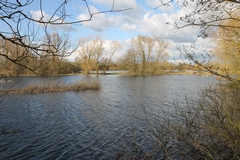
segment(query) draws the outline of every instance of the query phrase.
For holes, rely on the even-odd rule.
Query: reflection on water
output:
[[[1,159],[107,159],[112,158],[123,151],[130,144],[134,142],[141,144],[149,143],[144,137],[149,136],[145,132],[146,123],[140,119],[145,117],[142,107],[145,107],[149,114],[153,116],[161,116],[164,110],[171,110],[174,104],[184,104],[185,95],[196,96],[198,91],[214,81],[214,77],[204,77],[189,75],[167,75],[165,76],[138,77],[124,76],[87,76],[41,77],[21,77],[21,81],[14,87],[23,86],[30,83],[47,83],[51,81],[60,81],[70,83],[77,81],[99,81],[103,87],[100,91],[66,92],[34,94],[15,94],[9,95],[0,106],[0,127],[2,127],[7,131],[19,130],[18,134],[12,134],[0,135],[0,155]],[[6,84],[0,84],[0,88],[9,87],[11,83]],[[11,78],[13,84],[20,78]]]

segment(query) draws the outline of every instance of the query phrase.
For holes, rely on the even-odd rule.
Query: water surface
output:
[[[101,83],[102,88],[98,91],[65,92],[32,94],[12,94],[7,96],[0,106],[0,127],[4,128],[7,132],[18,131],[16,134],[10,133],[4,135],[0,135],[0,155],[1,159],[107,159],[114,158],[123,152],[134,143],[138,143],[142,145],[150,146],[151,141],[145,139],[149,136],[145,129],[147,124],[144,120],[145,119],[144,108],[146,109],[150,117],[160,117],[166,112],[174,108],[174,105],[180,105],[184,106],[186,95],[190,97],[195,97],[199,91],[215,81],[215,77],[204,77],[193,75],[182,75],[148,76],[144,77],[138,76],[87,76],[39,77],[11,77],[12,82],[7,84],[0,83],[0,88],[8,87],[19,79],[22,79],[15,87],[20,87],[27,84],[38,83],[47,83],[53,81],[72,83],[76,81],[97,81]]]

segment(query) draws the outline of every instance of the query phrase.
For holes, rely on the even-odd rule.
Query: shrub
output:
[[[176,107],[176,111],[170,116],[166,116],[164,121],[158,121],[160,128],[156,131],[152,130],[153,134],[157,139],[160,145],[161,150],[164,153],[163,158],[174,159],[177,157],[181,157],[184,159],[240,159],[240,96],[238,88],[231,88],[224,86],[218,86],[218,88],[205,90],[201,93],[200,100],[187,100],[187,106],[181,107]]]
[[[145,129],[146,132],[150,132],[153,141],[150,150],[144,153],[139,152],[138,158],[141,159],[212,159],[240,159],[240,94],[237,87],[219,86],[216,88],[210,88],[201,92],[200,95],[200,99],[186,99],[186,105],[182,106],[176,106],[174,111],[165,112],[164,114],[156,118],[150,117],[149,113],[145,110],[146,120],[148,125]],[[119,159],[134,158],[135,154],[134,155],[131,149],[120,157],[116,157]],[[141,151],[145,146],[141,146],[139,150]]]

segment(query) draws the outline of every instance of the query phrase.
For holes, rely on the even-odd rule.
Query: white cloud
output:
[[[175,2],[170,3],[166,3],[170,1],[168,0],[146,0],[147,5],[151,7],[152,8],[154,8],[159,7],[156,9],[162,12],[174,12],[174,10],[175,8],[173,3]],[[162,4],[169,4],[167,5],[162,6],[158,6]]]
[[[124,24],[120,27],[125,31],[133,31],[137,29],[136,25],[127,23]]]
[[[192,42],[195,40],[199,33],[199,27],[193,27],[191,26],[183,28],[176,30],[172,24],[176,22],[179,26],[183,26],[185,23],[180,20],[180,17],[183,17],[193,11],[195,4],[196,3],[190,2],[187,7],[179,7],[178,5],[182,3],[183,1],[184,0],[180,0],[177,4],[173,2],[171,4],[170,8],[175,8],[174,12],[169,12],[167,11],[163,12],[163,9],[169,7],[161,7],[158,9],[162,11],[161,12],[157,11],[149,11],[145,13],[142,20],[137,27],[138,28],[143,32],[160,37],[160,38],[167,39],[171,40],[177,43],[181,43]],[[148,4],[150,4],[155,5],[160,4],[158,0],[152,0],[154,1],[147,0]],[[171,24],[166,24],[168,22]]]
[[[110,0],[92,0],[93,2],[97,4],[101,4],[106,6],[111,7],[114,5],[114,9],[120,9],[133,8],[137,8],[138,4],[136,1],[137,0],[114,0],[116,1]]]
[[[207,52],[209,52],[214,48],[215,44],[210,37],[205,39],[201,38],[200,37],[196,43],[190,42],[179,42],[177,43],[172,41],[168,41],[170,42],[170,46],[167,50],[169,54],[170,52],[170,58],[168,60],[172,62],[175,61],[188,61],[188,62],[190,61],[183,58],[185,57],[181,57],[180,52],[177,48],[182,49],[185,47],[189,50],[188,51],[193,53],[193,51],[195,55],[198,56],[202,54],[204,55]],[[195,46],[193,49],[192,46]]]
[[[100,14],[102,13],[98,14],[97,14],[93,16],[91,21],[84,23],[82,23],[82,26],[90,28],[96,31],[101,32],[106,30],[110,28],[111,27],[115,26],[117,24],[113,21],[112,17],[108,17],[104,14]],[[90,16],[87,11],[85,13],[81,14],[77,17],[77,21],[78,19],[79,21],[89,19],[89,15]],[[91,6],[89,7],[92,13],[100,12],[95,8],[96,7]]]
[[[134,25],[137,30],[144,34],[148,34],[151,35],[156,36],[163,39],[170,39],[175,42],[190,42],[194,41],[195,37],[197,36],[198,32],[195,27],[191,27],[180,29],[176,34],[173,30],[173,26],[166,24],[169,21],[174,22],[178,20],[179,20],[179,16],[176,16],[177,14],[168,15],[164,13],[161,13],[157,14],[150,12],[148,12],[143,15],[142,19],[133,20],[129,20],[130,23],[126,23],[124,29],[130,26]]]
[[[33,19],[40,21],[46,22],[49,21],[54,21],[54,23],[66,23],[59,18],[60,17],[54,16],[53,17],[45,12],[40,10],[34,11],[32,10],[30,13]],[[49,28],[55,31],[58,30],[74,31],[76,31],[75,28],[72,27],[72,25],[68,24],[54,25],[48,24],[48,28]],[[39,23],[35,22],[38,24],[41,24]]]
[[[74,62],[79,55],[77,54],[79,53],[73,52],[70,56],[66,57],[67,60],[71,62]]]
[[[143,0],[141,3],[134,0],[92,0],[95,4],[107,6],[107,7],[111,8],[114,1],[114,9],[134,8],[133,9],[119,13],[100,14],[94,15],[91,21],[82,24],[82,26],[93,29],[94,30],[100,32],[106,31],[112,27],[120,27],[123,31],[127,32],[131,32],[133,31],[138,32],[141,34],[149,35],[153,35],[165,39],[170,39],[175,42],[192,42],[197,37],[199,30],[195,27],[191,27],[183,28],[176,32],[173,32],[173,26],[165,24],[168,22],[172,23],[176,22],[181,25],[185,24],[180,21],[180,17],[185,15],[193,10],[194,6],[194,3],[189,3],[187,7],[176,7],[177,5],[176,3],[172,2],[169,7],[161,7],[157,10],[151,9],[149,6],[157,6],[162,1],[164,2],[168,0],[145,0],[148,6],[139,6],[143,4]],[[77,20],[81,20],[88,19],[89,15],[86,7],[84,13],[79,15]],[[92,13],[100,11],[96,7],[90,6],[90,9]],[[184,0],[179,0],[180,5]],[[173,10],[177,8],[180,10]]]
[[[169,7],[161,7],[156,10],[150,8],[150,6],[156,6],[161,3],[161,0],[146,0],[147,6],[140,6],[140,2],[137,3],[136,0],[115,0],[114,9],[134,8],[132,10],[126,11],[116,14],[113,13],[109,14],[100,14],[94,16],[91,22],[81,24],[84,26],[100,32],[105,31],[112,27],[119,27],[125,32],[133,32],[150,36],[156,36],[160,38],[168,40],[171,44],[168,51],[171,56],[168,60],[173,60],[173,58],[180,61],[180,52],[175,47],[184,45],[188,46],[192,44],[196,38],[199,32],[199,28],[190,26],[179,30],[176,32],[173,31],[173,26],[165,23],[169,22],[172,24],[176,22],[180,25],[184,25],[184,22],[180,21],[180,17],[184,16],[194,10],[195,5],[193,2],[189,3],[187,7],[181,7],[177,4],[172,3]],[[111,8],[113,0],[93,0],[94,4],[104,5]],[[208,39],[201,39],[201,37],[198,41],[200,45],[204,48],[212,48],[213,46]],[[86,9],[85,13],[78,16],[78,20],[90,18]],[[130,43],[130,39],[121,41],[123,48],[127,49]],[[96,12],[99,10],[91,6],[91,11]],[[124,49],[116,55],[121,55],[125,53]],[[201,50],[196,50],[197,54],[201,52]],[[179,0],[180,5],[184,0]]]
[[[128,9],[130,10],[122,11],[121,14],[122,16],[127,17],[131,17],[137,19],[135,18],[140,18],[141,16],[144,12],[144,10],[142,6],[140,6],[136,0],[104,0],[91,0],[96,4],[106,6],[110,9],[109,10],[113,7],[113,10],[123,10]]]
[[[120,51],[119,49],[119,53],[118,51],[117,54],[115,56],[116,60],[117,59],[121,58],[125,53],[126,55],[127,50],[131,47],[131,39],[124,39],[126,40],[121,40],[120,42],[122,47]]]
[[[131,40],[129,39],[127,40],[123,40],[118,42],[121,44],[121,48],[118,50],[117,51],[112,58],[113,61],[115,61],[119,59],[122,55],[124,55],[127,49],[130,48],[130,42]],[[103,53],[103,57],[109,57],[111,46],[112,40],[104,40],[103,47],[104,48]],[[74,61],[75,59],[75,58],[79,57],[79,50],[82,48],[80,47],[68,57],[66,58],[70,61]]]

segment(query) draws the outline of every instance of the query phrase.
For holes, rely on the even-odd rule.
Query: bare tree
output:
[[[148,69],[149,74],[156,74],[154,73],[152,71],[152,70],[157,70],[157,68],[154,69],[153,67],[154,67],[161,61],[165,59],[169,55],[166,53],[166,49],[169,47],[168,42],[159,38],[156,38],[147,36],[143,36],[139,35],[137,38],[133,39],[132,38],[133,49],[137,54],[138,55],[141,62],[139,65],[141,65],[141,75],[143,75],[147,74],[146,70]],[[152,66],[152,64],[155,65],[155,66]],[[150,70],[151,70],[151,72],[149,71]]]
[[[141,55],[142,65],[141,63],[142,67],[141,74],[144,75],[145,73],[145,71],[151,55],[155,44],[154,45],[154,41],[151,37],[143,36],[139,35],[136,39],[132,39],[132,43],[135,48],[135,50]]]
[[[167,57],[168,57],[168,52],[167,54],[166,50],[169,46],[169,43],[165,40],[157,38],[156,39],[156,43],[155,47],[156,51],[156,58],[155,62],[159,62],[163,60]]]
[[[123,67],[123,69],[127,70],[131,73],[135,74],[133,75],[138,75],[139,73],[140,66],[141,62],[140,58],[136,51],[132,48],[130,48],[129,50],[128,48],[126,55],[122,57],[121,58],[119,61],[119,62]]]
[[[71,14],[67,12],[67,8],[72,0],[63,0],[56,2],[55,10],[52,11],[51,15],[47,15],[44,11],[44,6],[49,2],[41,0],[37,1],[33,0],[27,0],[23,1],[15,0],[17,1],[2,0],[0,3],[1,12],[0,10],[0,20],[1,26],[0,33],[0,37],[3,43],[0,47],[1,48],[5,47],[5,43],[11,43],[15,45],[23,47],[25,51],[24,54],[19,57],[12,58],[12,57],[5,54],[0,53],[0,57],[4,57],[8,60],[18,65],[26,68],[34,72],[36,68],[29,68],[21,61],[28,58],[42,57],[43,52],[47,53],[47,56],[68,56],[74,51],[75,47],[70,49],[66,50],[65,45],[70,42],[69,36],[62,35],[58,41],[60,43],[56,45],[53,39],[47,38],[47,41],[42,41],[42,37],[48,37],[51,33],[50,27],[58,25],[62,26],[66,26],[70,29],[73,24],[80,24],[84,22],[91,21],[93,17],[97,14],[112,12],[119,12],[131,9],[130,8],[124,9],[115,9],[114,6],[114,0],[113,0],[112,7],[108,10],[96,12],[92,12],[88,4],[88,0],[83,0],[82,2],[86,7],[88,11],[89,18],[80,20],[76,20],[71,18]],[[38,3],[39,11],[38,17],[36,17],[27,9],[37,3]]]
[[[95,50],[96,64],[96,73],[98,76],[99,72],[99,64],[101,60],[103,57],[103,50],[104,50],[103,46],[104,42],[101,38],[102,37],[97,36],[96,39],[94,39],[93,43],[96,45]]]
[[[80,47],[78,51],[80,58],[82,68],[85,70],[85,74],[88,75],[91,70],[93,70],[93,68],[96,68],[98,75],[98,64],[102,55],[103,49],[103,40],[98,36],[89,36],[85,38],[81,38],[79,41]]]
[[[104,57],[107,58],[104,64],[104,72],[103,70],[104,73],[102,74],[106,74],[106,69],[107,69],[110,62],[111,62],[112,58],[117,51],[121,48],[121,44],[117,41],[112,41],[110,45],[109,56],[110,57]]]
[[[70,55],[74,52],[77,47],[75,45],[71,45],[68,31],[62,34],[58,38],[58,44],[55,43],[55,38],[49,38],[49,35],[51,35],[51,27],[56,26],[67,26],[67,28],[71,28],[73,25],[77,25],[86,22],[91,21],[94,16],[98,14],[110,13],[126,11],[132,8],[115,9],[114,0],[113,0],[112,7],[107,10],[103,10],[98,12],[93,12],[90,8],[87,0],[81,1],[86,8],[88,12],[89,18],[80,20],[72,19],[71,14],[67,9],[70,4],[71,0],[60,0],[56,1],[56,5],[49,16],[44,11],[44,6],[50,2],[43,0],[30,0],[20,1],[18,0],[14,1],[4,0],[0,0],[0,22],[1,26],[0,31],[0,61],[2,66],[2,63],[11,62],[17,66],[18,70],[20,68],[24,68],[36,74],[40,74],[38,72],[43,63],[39,63],[39,59],[47,59],[45,57],[52,58],[54,62],[57,58],[54,57],[65,57]],[[38,6],[39,13],[37,18],[29,11],[33,4]],[[8,45],[14,46],[15,49],[22,50],[19,52],[11,51],[8,47]],[[6,94],[0,94],[0,103],[2,99],[3,100]],[[46,36],[45,40],[41,39]],[[6,73],[0,73],[1,75]]]
[[[190,26],[196,26],[200,27],[201,31],[199,35],[198,34],[199,37],[203,36],[204,37],[208,36],[208,29],[212,27],[231,28],[239,28],[239,25],[227,25],[222,22],[231,19],[235,21],[239,21],[239,17],[234,13],[238,13],[240,8],[240,1],[238,0],[195,0],[197,1],[191,0],[183,0],[181,1],[177,1],[178,6],[183,7],[181,8],[187,7],[193,4],[195,6],[190,13],[189,13],[182,17],[180,17],[180,20],[184,22],[183,26],[176,22],[172,24],[169,22],[167,23],[174,26],[176,30]],[[159,9],[157,8],[165,6],[170,6],[170,4],[174,2],[173,0],[170,0],[162,2],[157,6],[153,8],[155,9]]]
[[[48,51],[42,51],[40,56],[36,56],[40,58],[38,58],[39,69],[37,70],[40,75],[55,74],[59,74],[59,67],[61,64],[61,63],[66,56],[68,56],[69,52],[71,52],[71,50],[75,51],[78,46],[78,45],[73,46],[69,41],[69,35],[60,35],[59,33],[55,32],[51,33],[53,34],[49,34],[44,37],[43,36],[43,41],[48,42],[46,41],[51,41],[52,43],[52,45],[50,46],[46,46],[44,49]]]
[[[215,55],[210,51],[205,51],[203,50],[201,55],[195,53],[195,48],[194,48],[197,41],[200,37],[204,38],[211,37],[212,31],[216,31],[220,29],[223,30],[233,30],[239,34],[240,22],[239,24],[240,19],[239,15],[240,7],[240,0],[199,0],[195,1],[191,0],[184,0],[177,2],[180,7],[186,7],[190,6],[190,4],[195,6],[191,12],[180,18],[183,23],[180,24],[176,22],[172,23],[168,22],[168,24],[173,25],[174,29],[177,30],[187,27],[193,26],[198,27],[200,31],[195,40],[190,48],[184,46],[179,49],[183,56],[198,66],[199,70],[206,71],[224,78],[229,80],[233,82],[237,82],[238,81],[235,77],[231,75],[226,72],[223,74],[222,70],[218,70],[211,63],[214,58],[215,60]],[[174,1],[170,0],[161,3],[154,8],[156,9],[163,6],[167,6]],[[226,23],[231,20],[233,23]],[[229,46],[229,50],[231,50],[231,46]]]
[[[168,147],[170,150],[173,149],[181,155],[186,159],[239,159],[240,155],[239,154],[239,126],[239,113],[237,108],[239,108],[239,76],[237,76],[239,68],[239,47],[240,19],[239,18],[240,0],[183,0],[181,4],[178,4],[182,7],[186,7],[191,3],[195,3],[195,7],[190,14],[188,14],[180,18],[185,24],[180,26],[176,21],[173,25],[175,29],[179,29],[190,26],[195,26],[200,27],[200,31],[198,37],[190,48],[184,46],[178,50],[195,65],[201,70],[204,70],[213,74],[224,78],[234,83],[230,85],[219,85],[212,88],[210,87],[201,93],[199,99],[192,101],[186,100],[187,104],[182,107],[176,107],[175,113],[171,112],[167,119],[172,124],[163,129],[159,130],[161,142],[165,139],[161,132],[163,131],[164,136],[170,132],[172,136],[174,146]],[[205,38],[209,36],[215,40],[217,45],[214,49],[215,55],[209,51],[202,50],[202,54],[196,54],[195,45],[199,37]],[[217,68],[213,66],[212,60],[216,60],[214,56],[217,55],[224,67]],[[161,3],[159,7],[170,4],[174,1],[172,0],[165,3]],[[173,158],[171,156],[166,158],[167,159]],[[164,124],[166,122],[160,122],[160,124]],[[223,73],[222,69],[226,69]],[[164,133],[165,130],[169,132]]]

